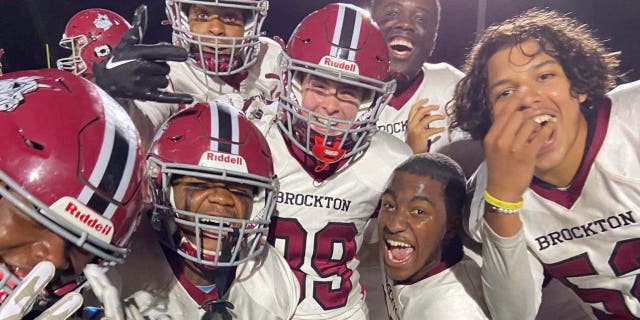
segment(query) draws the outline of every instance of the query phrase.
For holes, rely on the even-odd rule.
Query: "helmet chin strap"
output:
[[[216,54],[212,53],[204,52],[201,55],[198,51],[192,54],[197,63],[203,65],[208,70],[212,72],[216,72],[216,66],[217,68],[217,72],[226,72],[231,71],[238,68],[242,62],[242,58],[236,57],[232,58],[229,54],[218,54],[216,59]],[[230,63],[233,62],[233,64]]]
[[[328,169],[330,164],[334,163],[338,161],[343,157],[347,150],[340,149],[341,142],[342,140],[338,138],[335,139],[331,142],[324,143],[323,137],[318,135],[313,135],[314,143],[311,150],[316,159],[318,159],[320,162],[315,169],[316,172],[320,172]]]

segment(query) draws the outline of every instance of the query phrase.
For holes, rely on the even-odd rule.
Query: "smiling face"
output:
[[[320,124],[311,124],[311,128],[322,134],[326,132],[331,136],[340,135],[341,131],[335,131],[327,130],[327,126],[336,127],[342,129],[348,128],[349,124],[345,122],[333,122],[330,120],[349,121],[354,121],[365,94],[365,90],[354,86],[323,78],[311,75],[305,75],[301,85],[302,107],[318,115],[317,117],[312,116],[311,120]]]
[[[220,220],[214,218],[249,219],[252,209],[254,192],[252,187],[238,183],[218,181],[193,177],[180,177],[175,180],[173,184],[176,209],[212,217],[211,219],[203,218],[198,219],[200,223],[207,226],[220,226]],[[229,245],[233,245],[237,239],[231,239],[228,232],[207,231],[202,229],[201,240],[204,255],[217,256],[218,240],[223,240],[220,247],[225,248]],[[194,247],[197,242],[195,228],[179,224],[183,235]],[[237,223],[224,224],[224,228],[237,228],[241,226]],[[194,217],[181,216],[178,212],[180,218],[194,222]]]
[[[557,128],[543,146],[537,156],[535,172],[536,177],[558,186],[564,186],[570,182],[581,161],[587,132],[587,123],[578,106],[588,98],[584,94],[572,95],[570,91],[570,82],[558,61],[543,51],[535,40],[528,40],[515,47],[504,48],[495,53],[489,60],[487,69],[488,77],[487,99],[494,115],[501,112],[532,110],[531,120],[543,124],[551,118],[557,119]]]
[[[419,280],[423,277],[440,262],[442,254],[442,242],[447,234],[447,218],[446,203],[442,183],[431,178],[400,171],[395,171],[387,188],[382,196],[379,217],[379,233],[383,238],[379,245],[383,257],[385,273],[394,281],[414,281]]]
[[[438,25],[438,6],[436,0],[375,0],[372,10],[372,17],[379,25],[388,45],[391,63],[391,71],[393,76],[398,82],[398,89],[406,88],[406,84],[415,78],[420,70],[422,65],[428,58],[434,46]]]
[[[47,228],[34,220],[14,206],[8,199],[0,196],[0,262],[12,272],[20,277],[24,276],[38,263],[45,260],[52,262],[56,268],[57,275],[50,284],[49,288],[56,288],[76,278],[82,271],[85,265],[95,257],[69,243]],[[0,188],[5,188],[4,184],[0,182]],[[28,202],[23,201],[26,205]],[[19,197],[16,193],[12,193]]]

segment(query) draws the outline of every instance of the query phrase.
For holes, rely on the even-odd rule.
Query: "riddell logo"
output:
[[[239,156],[236,156],[228,154],[218,154],[210,152],[208,153],[207,154],[207,160],[211,161],[215,161],[233,164],[237,164],[242,165],[243,163],[243,158]]]
[[[114,232],[113,223],[109,220],[98,214],[75,199],[70,197],[63,197],[54,203],[50,208],[53,210],[66,220],[83,230],[100,239],[106,242],[111,242]]]
[[[329,56],[324,56],[321,60],[319,64],[323,66],[329,67],[335,69],[352,73],[359,74],[359,70],[357,64],[353,62]]]
[[[235,155],[224,153],[220,153],[212,151],[208,151],[203,153],[200,160],[199,165],[202,166],[219,169],[224,169],[243,172],[246,173],[248,172],[245,159],[239,155]]]

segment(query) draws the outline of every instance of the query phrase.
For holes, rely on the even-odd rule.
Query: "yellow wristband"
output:
[[[516,211],[522,208],[523,206],[523,202],[521,199],[520,201],[515,203],[511,202],[508,202],[500,200],[494,197],[489,193],[485,189],[483,196],[484,200],[489,204],[499,209],[502,209],[510,211]]]

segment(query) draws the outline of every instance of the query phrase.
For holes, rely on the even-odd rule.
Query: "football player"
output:
[[[301,296],[295,319],[367,319],[368,315],[363,289],[360,283],[358,252],[362,245],[365,225],[375,210],[387,178],[395,166],[412,154],[406,144],[386,133],[377,131],[376,120],[394,90],[394,83],[388,72],[388,50],[381,33],[366,11],[352,5],[342,4],[330,4],[306,16],[293,32],[280,61],[282,89],[279,99],[280,117],[267,131],[266,136],[274,156],[275,169],[280,181],[280,191],[278,195],[278,212],[269,230],[269,239],[286,258],[301,284]]]
[[[468,74],[457,86],[455,97],[455,123],[477,139],[483,139],[487,160],[480,168],[474,180],[475,189],[471,203],[470,232],[483,242],[483,285],[488,305],[494,319],[532,319],[538,310],[543,271],[562,282],[593,308],[594,315],[601,319],[618,318],[631,319],[640,317],[638,256],[640,245],[638,215],[640,199],[638,144],[637,124],[640,115],[634,105],[640,98],[639,83],[622,85],[607,93],[615,85],[618,63],[617,54],[608,51],[589,29],[575,20],[552,11],[531,10],[489,28],[470,52],[464,70]]]
[[[71,55],[57,60],[57,65],[58,69],[69,71],[77,75],[80,75],[93,81],[94,77],[92,69],[92,64],[101,62],[110,55],[113,49],[130,27],[130,24],[122,17],[116,13],[109,10],[98,8],[91,8],[79,12],[70,18],[66,25],[62,38],[59,43],[60,46],[71,51]]]
[[[1,76],[0,81],[0,154],[0,304],[0,319],[17,319],[33,317],[61,297],[78,288],[83,279],[80,273],[89,261],[106,266],[123,262],[129,251],[130,238],[138,223],[143,206],[141,187],[144,170],[143,152],[137,131],[123,109],[107,94],[89,81],[67,72],[56,70],[38,70],[9,73]],[[28,281],[22,282],[23,277],[35,268]],[[59,319],[49,313],[45,319]],[[83,301],[77,296],[74,301]]]
[[[381,198],[378,231],[381,236],[380,248],[384,269],[384,291],[389,319],[488,319],[488,312],[483,297],[479,266],[463,252],[462,242],[458,233],[462,231],[462,215],[464,199],[466,194],[466,180],[461,168],[452,160],[445,155],[424,153],[413,156],[401,164],[395,169]]]
[[[245,109],[250,117],[257,111],[251,105],[252,101],[275,101],[279,82],[276,61],[282,46],[275,41],[261,36],[261,28],[268,11],[268,0],[224,0],[218,1],[166,0],[166,12],[173,29],[173,42],[177,47],[164,45],[161,50],[148,50],[137,43],[144,32],[144,18],[136,19],[132,31],[116,49],[112,59],[97,66],[98,84],[115,96],[123,98],[133,98],[147,101],[136,101],[136,106],[144,116],[144,125],[151,125],[156,128],[172,114],[188,105],[175,103],[193,99],[197,102],[211,101],[225,94],[237,93],[247,101]],[[271,110],[261,110],[256,113],[261,117],[265,111],[269,114],[275,114],[276,104]],[[170,62],[162,67],[158,60],[185,60],[186,62]],[[149,100],[173,103],[157,103]],[[168,72],[169,80],[164,78]]]
[[[127,305],[134,305],[144,317],[180,319],[246,319],[291,319],[299,297],[299,285],[285,259],[266,242],[268,226],[275,208],[278,185],[273,168],[271,152],[261,132],[238,110],[222,102],[200,103],[175,115],[163,125],[151,147],[148,159],[151,190],[154,208],[150,221],[143,222],[134,245],[132,257],[118,269],[124,285],[123,292]]]
[[[450,122],[445,111],[445,105],[451,99],[455,85],[463,74],[452,66],[446,63],[431,64],[427,62],[435,46],[440,20],[441,5],[439,0],[371,0],[372,18],[378,23],[387,43],[391,65],[391,75],[397,82],[397,89],[387,108],[382,111],[378,124],[379,129],[390,133],[407,143],[415,153],[437,151],[443,146],[466,137],[458,132],[449,132],[448,127]]]

